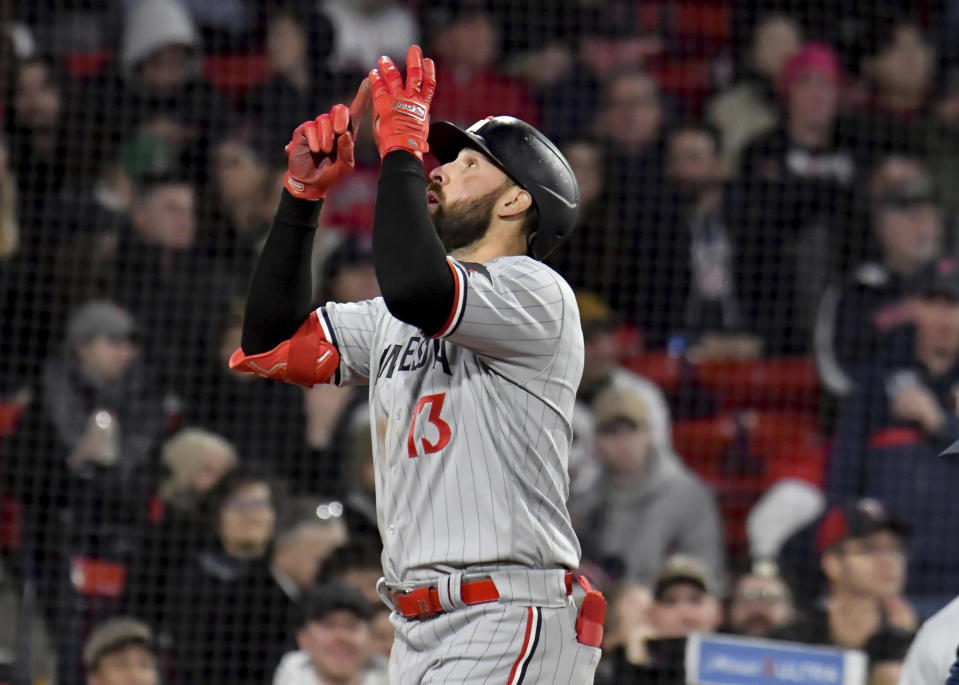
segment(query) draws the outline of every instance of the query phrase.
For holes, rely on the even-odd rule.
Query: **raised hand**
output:
[[[314,120],[305,122],[296,128],[290,141],[285,148],[288,160],[288,170],[283,181],[290,194],[304,199],[317,200],[323,197],[329,188],[354,168],[354,149],[356,134],[355,122],[360,120],[368,107],[371,90],[369,80],[364,78],[350,107],[340,104],[335,105],[330,112],[319,116]]]
[[[392,150],[401,149],[409,151],[421,159],[428,150],[427,140],[429,129],[429,109],[436,85],[435,65],[432,59],[423,58],[421,47],[414,45],[409,48],[407,56],[407,77],[405,87],[399,71],[388,56],[381,57],[378,61],[378,67],[370,72],[369,79],[371,85],[374,110],[373,132],[381,158]]]

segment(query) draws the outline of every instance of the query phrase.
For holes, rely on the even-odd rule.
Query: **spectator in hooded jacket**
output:
[[[702,481],[669,454],[664,454],[652,437],[649,410],[641,396],[632,389],[614,386],[599,393],[593,404],[596,422],[595,449],[603,470],[595,485],[570,501],[575,527],[584,546],[584,558],[598,565],[614,580],[637,581],[651,584],[668,554],[677,553],[698,559],[706,567],[711,587],[720,587],[724,581],[724,554],[720,518],[712,495]]]

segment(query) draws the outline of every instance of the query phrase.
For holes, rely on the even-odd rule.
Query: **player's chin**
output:
[[[433,215],[440,206],[439,202],[431,201],[427,203],[428,209],[428,211]]]

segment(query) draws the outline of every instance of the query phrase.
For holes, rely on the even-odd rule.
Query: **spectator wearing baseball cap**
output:
[[[156,650],[151,629],[143,622],[133,618],[119,617],[105,621],[94,628],[83,647],[83,664],[88,685],[157,685],[159,681]]]
[[[908,593],[922,616],[929,616],[959,593],[959,547],[942,543],[954,536],[954,521],[959,520],[959,502],[954,493],[956,474],[955,460],[938,456],[945,448],[959,439],[956,390],[959,385],[959,269],[939,269],[919,288],[912,307],[914,326],[888,337],[881,352],[863,375],[861,385],[842,405],[826,481],[827,498],[834,503],[865,495],[878,499],[912,529]]]
[[[766,342],[766,354],[807,351],[815,306],[844,247],[843,242],[853,205],[856,183],[862,167],[847,139],[844,123],[839,120],[839,94],[843,75],[834,48],[822,43],[808,43],[787,61],[778,83],[785,113],[783,125],[751,143],[743,153],[739,176],[745,190],[747,206],[759,209],[762,220],[748,222],[737,245],[744,271],[741,275],[746,319],[768,329],[757,331]]]
[[[718,628],[723,618],[722,606],[718,599],[717,587],[704,564],[695,558],[684,555],[673,555],[667,559],[653,586],[653,602],[650,612],[651,623],[656,634],[668,638],[686,637],[693,632],[712,632]]]
[[[684,675],[684,658],[686,637],[693,632],[714,632],[722,622],[722,606],[715,594],[715,590],[706,568],[697,559],[683,555],[673,555],[665,561],[652,586],[652,602],[649,607],[647,620],[635,622],[630,630],[621,637],[622,645],[611,650],[597,672],[597,683],[603,685],[622,685],[645,683],[676,685],[686,682]]]
[[[816,543],[820,556],[820,566],[828,582],[827,594],[822,601],[776,635],[780,638],[812,644],[823,644],[846,648],[862,648],[875,633],[892,626],[914,631],[918,623],[915,612],[902,594],[906,578],[906,554],[904,542],[909,530],[905,524],[890,516],[878,500],[865,498],[834,507],[827,512],[818,525]]]
[[[665,455],[654,441],[650,427],[650,410],[643,397],[630,388],[612,386],[599,393],[593,403],[596,425],[595,441],[596,457],[602,465],[602,473],[593,487],[572,499],[570,505],[574,523],[584,546],[584,558],[598,565],[614,580],[636,581],[652,584],[670,551],[699,558],[706,566],[711,583],[721,584],[724,571],[723,541],[720,520],[713,496],[702,481],[677,460]]]
[[[346,585],[331,583],[317,587],[302,597],[297,608],[295,625],[298,650],[285,654],[273,677],[273,685],[331,685],[335,683],[349,683],[359,685],[386,685],[386,659],[373,655],[369,621],[373,615],[373,607],[361,591]]]

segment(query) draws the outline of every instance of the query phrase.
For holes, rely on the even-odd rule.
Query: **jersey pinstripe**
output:
[[[369,382],[379,528],[384,542],[384,576],[390,584],[430,581],[443,570],[509,563],[536,568],[577,567],[581,552],[567,513],[568,482],[567,463],[572,434],[571,417],[583,364],[583,341],[575,298],[565,281],[545,265],[526,257],[501,257],[479,266],[448,259],[456,285],[455,306],[442,330],[434,339],[391,316],[381,299],[349,304],[328,303],[317,312],[325,333],[341,354],[338,384]]]

